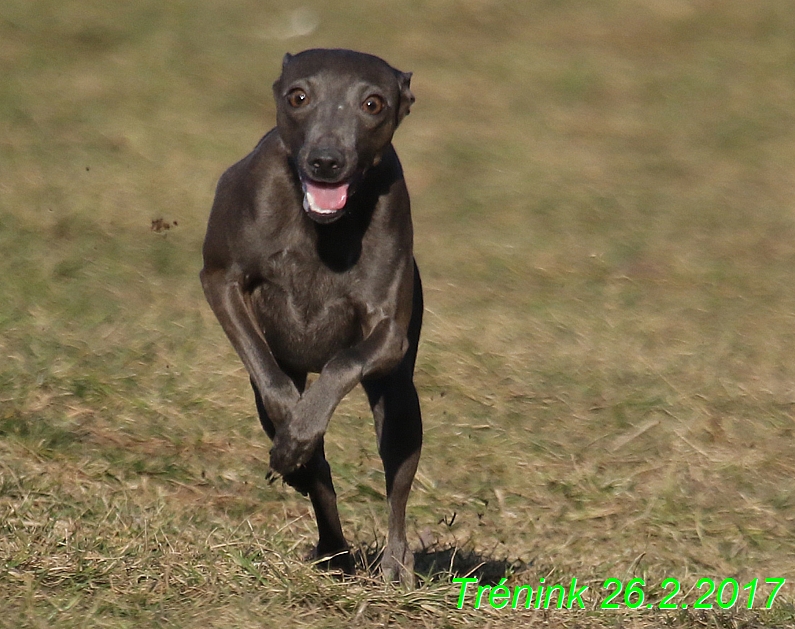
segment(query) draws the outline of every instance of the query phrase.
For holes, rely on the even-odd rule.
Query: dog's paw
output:
[[[399,582],[405,589],[412,589],[415,587],[414,564],[414,559],[413,554],[405,541],[398,543],[388,542],[387,546],[384,551],[380,566],[383,578],[388,583],[394,583]]]
[[[283,476],[292,472],[309,460],[319,445],[323,434],[307,438],[301,438],[288,434],[277,433],[270,451],[270,467]]]
[[[339,549],[323,549],[319,543],[309,554],[306,559],[322,570],[341,573],[345,575],[351,575],[355,574],[355,562],[352,554],[350,550],[346,545]]]

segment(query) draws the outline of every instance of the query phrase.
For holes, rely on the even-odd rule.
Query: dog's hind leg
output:
[[[284,476],[284,481],[302,494],[309,496],[314,509],[319,535],[318,543],[315,549],[316,559],[329,558],[327,562],[322,562],[330,568],[351,575],[354,571],[354,563],[342,531],[337,506],[336,495],[332,481],[330,467],[325,457],[323,440],[309,460],[293,471]],[[256,385],[252,382],[257,408],[262,426],[272,440],[276,430],[268,416]],[[292,378],[300,392],[304,391],[306,375]]]

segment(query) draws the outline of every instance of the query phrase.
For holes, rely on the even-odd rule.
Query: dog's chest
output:
[[[252,304],[271,351],[278,360],[296,370],[318,372],[333,355],[361,339],[362,330],[353,299],[350,294],[350,279],[333,272],[311,257],[298,252],[284,251],[270,257],[262,271],[263,282],[252,290]]]

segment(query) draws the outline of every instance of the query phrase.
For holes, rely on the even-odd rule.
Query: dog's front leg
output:
[[[291,422],[285,425],[283,430],[277,432],[271,452],[271,466],[283,474],[293,470],[309,459],[325,433],[331,416],[342,398],[367,376],[387,374],[399,365],[408,348],[408,341],[405,330],[401,329],[393,319],[383,318],[374,325],[369,335],[357,344],[336,354],[323,368],[318,378],[305,392],[295,407]]]
[[[210,270],[204,269],[201,273],[201,280],[207,300],[226,334],[257,387],[266,410],[278,434],[294,421],[295,407],[300,399],[300,394],[292,380],[280,369],[255,319],[238,277],[224,269]]]

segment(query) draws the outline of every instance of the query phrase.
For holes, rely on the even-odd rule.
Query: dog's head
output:
[[[281,77],[272,85],[277,107],[277,129],[296,167],[304,189],[304,208],[312,219],[324,223],[336,220],[344,213],[348,197],[368,169],[380,161],[382,152],[389,146],[395,129],[409,112],[414,97],[410,90],[411,73],[400,72],[378,57],[353,51],[336,49],[312,49],[293,55],[285,54]]]

